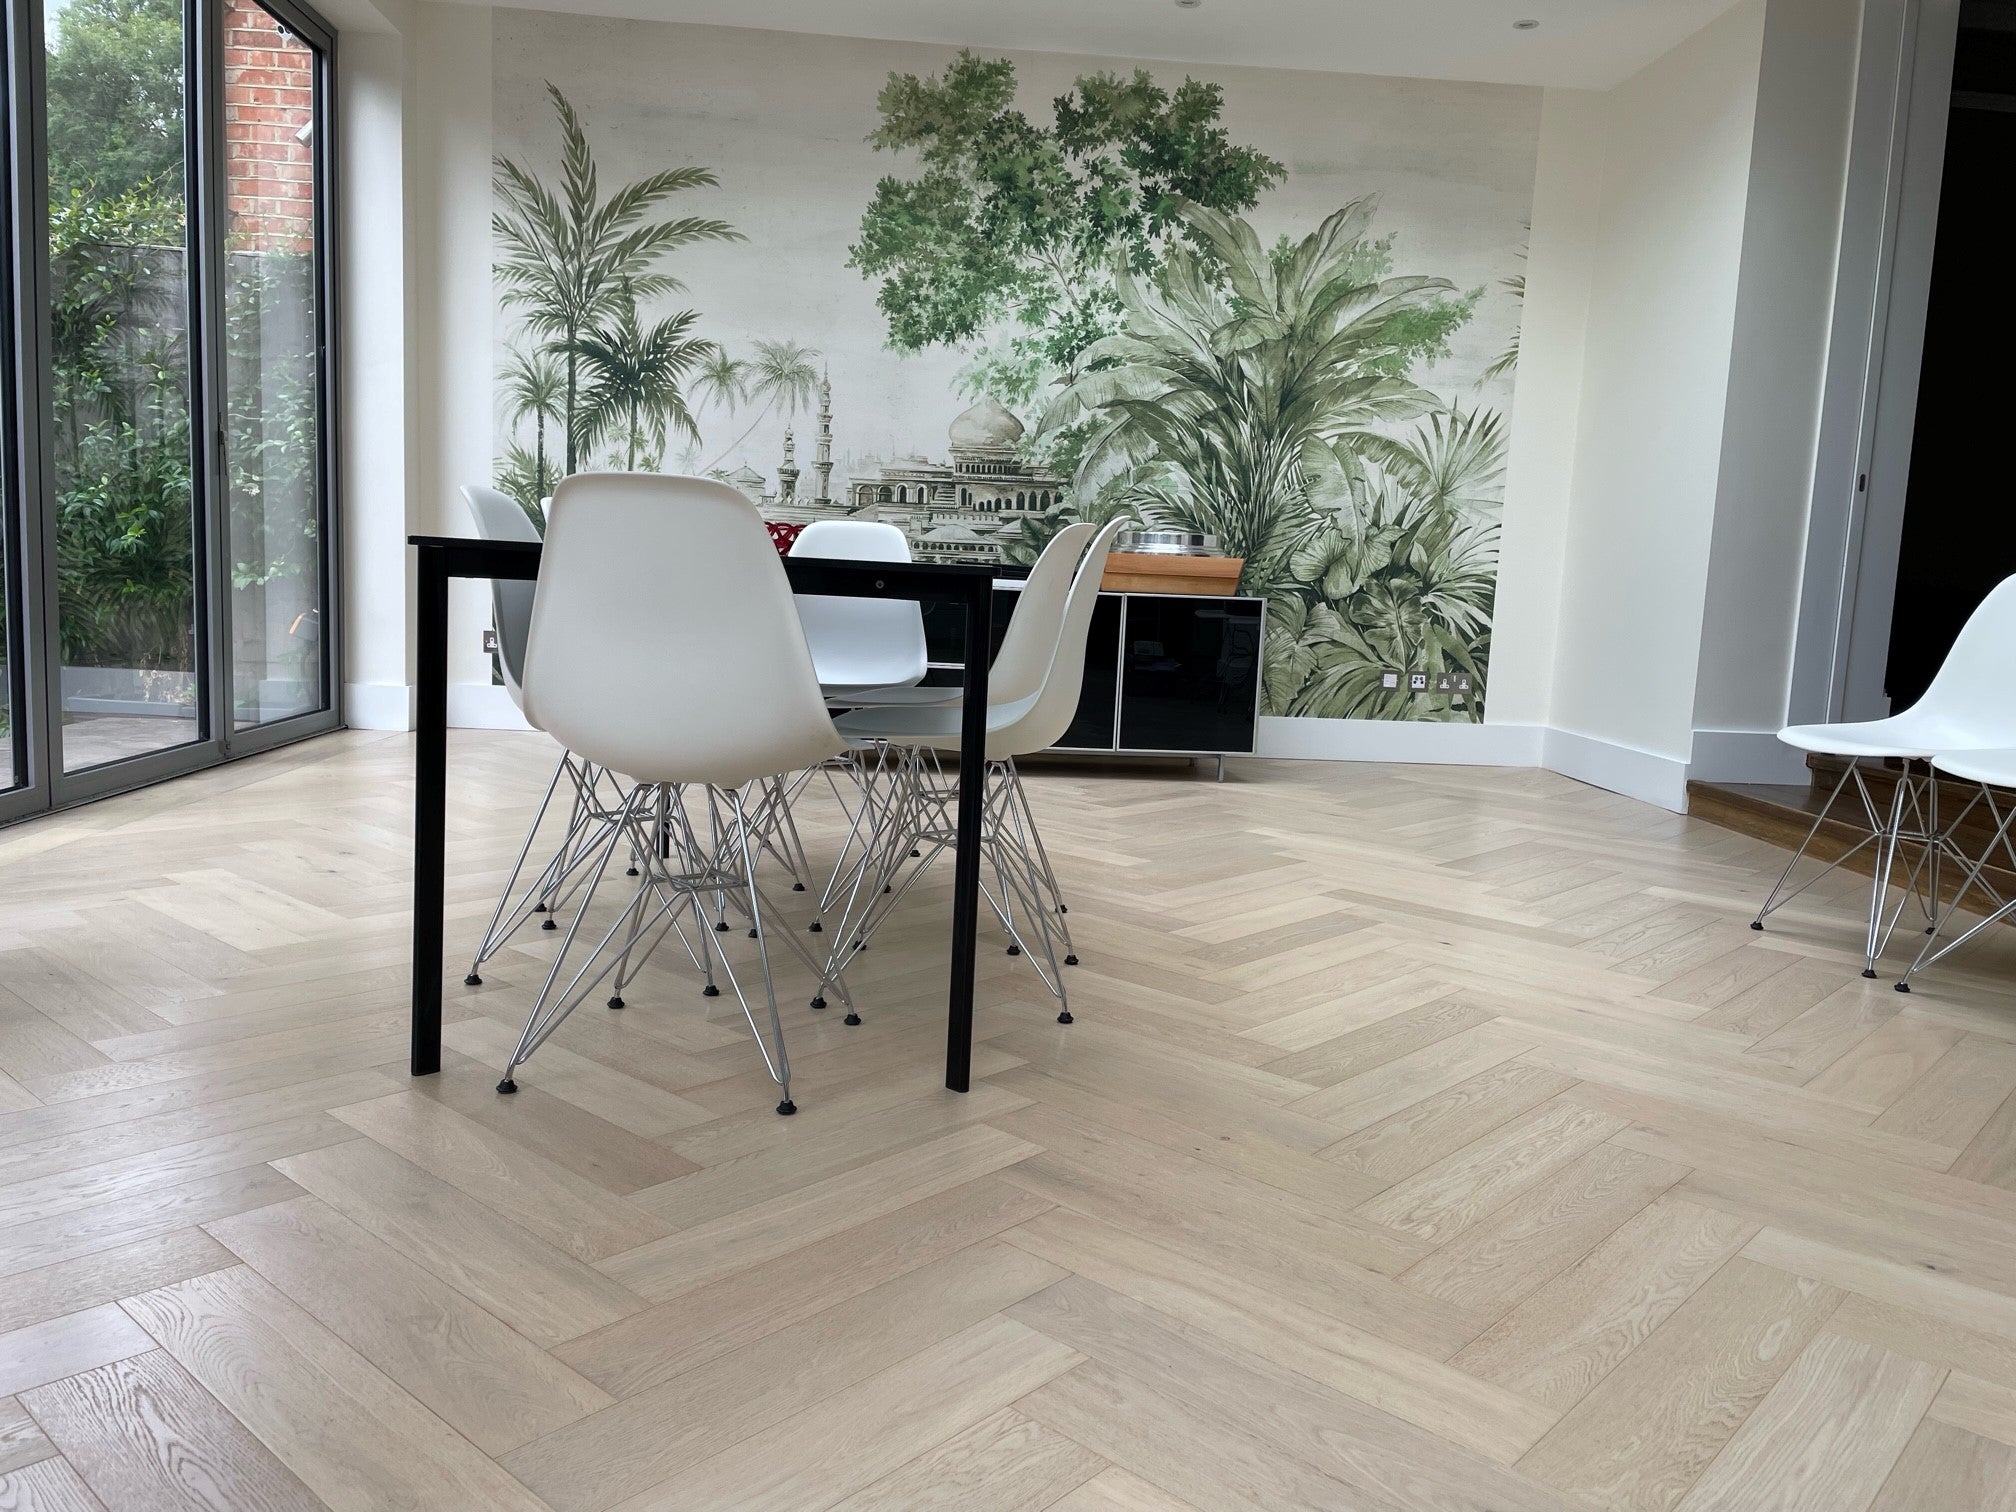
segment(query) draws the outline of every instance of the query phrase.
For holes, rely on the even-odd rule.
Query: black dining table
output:
[[[441,1060],[447,751],[449,581],[454,578],[537,580],[541,544],[414,534],[418,568],[416,721],[410,1071],[415,1076],[439,1073]],[[994,569],[981,564],[880,562],[786,556],[783,563],[794,593],[954,604],[964,610],[963,690],[952,928],[947,1006],[946,1087],[961,1094],[969,1089],[980,876],[980,840],[984,796],[987,689]]]

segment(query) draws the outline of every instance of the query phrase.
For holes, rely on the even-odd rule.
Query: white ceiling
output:
[[[537,9],[991,48],[1040,50],[1198,63],[1219,63],[1604,89],[1620,82],[1724,12],[1736,0],[1206,0],[1196,9],[1179,8],[1172,0],[511,0]],[[1535,31],[1514,30],[1519,19],[1539,20]]]

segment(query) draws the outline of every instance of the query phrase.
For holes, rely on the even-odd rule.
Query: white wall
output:
[[[1766,19],[1734,337],[1694,709],[1693,775],[1713,780],[1798,781],[1804,760],[1774,739],[1787,720],[1787,701],[1838,264],[1861,19],[1859,5],[1836,0],[1772,0]]]
[[[1592,92],[1549,90],[1544,97],[1528,256],[1519,366],[1511,423],[1498,597],[1494,616],[1491,721],[1522,725],[1545,726],[1552,707],[1557,636],[1582,401],[1583,373],[1602,198],[1607,98]]]
[[[1626,752],[1684,766],[1692,745],[1693,705],[1736,306],[1765,0],[1748,0],[1608,95],[1596,126],[1605,144],[1602,206],[1597,226],[1550,726]],[[1639,795],[1670,803],[1680,795],[1662,788]]]
[[[1373,728],[1345,721],[1266,721],[1262,749],[1282,754],[1540,764],[1680,808],[1689,759],[1715,758],[1714,731],[1768,731],[1782,715],[1814,442],[1855,59],[1854,0],[1744,0],[1719,20],[1611,92],[1548,91],[1543,104],[1505,514],[1490,725]],[[346,705],[351,723],[404,724],[411,673],[409,530],[466,529],[455,485],[488,474],[494,450],[489,230],[492,12],[421,1],[394,15],[399,35],[346,31],[340,51],[346,241],[344,499],[348,522]],[[512,723],[479,650],[487,598],[474,586],[456,595],[451,636],[452,717],[464,724]]]
[[[407,49],[400,35],[369,11],[341,34],[337,51],[338,195],[342,329],[340,389],[339,487],[344,549],[342,709],[347,723],[362,728],[408,728],[411,722],[411,633],[413,597],[406,538],[413,480],[407,407],[407,329],[406,158]]]

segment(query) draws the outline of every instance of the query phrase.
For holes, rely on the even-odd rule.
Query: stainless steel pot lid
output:
[[[1221,554],[1218,539],[1212,534],[1162,528],[1144,529],[1121,532],[1115,541],[1114,550],[1125,553],[1200,556],[1216,556]]]

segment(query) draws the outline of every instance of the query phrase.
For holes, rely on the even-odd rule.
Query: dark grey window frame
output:
[[[13,738],[26,781],[0,793],[0,824],[99,799],[341,728],[341,527],[337,470],[340,373],[335,129],[336,33],[300,0],[256,0],[315,52],[317,68],[312,137],[317,189],[313,202],[320,359],[318,430],[322,588],[318,643],[324,708],[240,730],[233,727],[229,619],[231,611],[224,372],[223,229],[228,226],[224,145],[222,0],[185,0],[186,158],[189,173],[192,475],[195,499],[195,622],[203,689],[197,741],[69,773],[62,771],[55,508],[54,445],[47,392],[51,358],[45,122],[46,61],[42,0],[0,0],[4,5],[4,114],[0,134],[5,153],[5,275],[15,321],[0,328],[7,362],[0,394],[0,445],[7,447],[7,493],[0,501],[0,527],[5,529]]]

